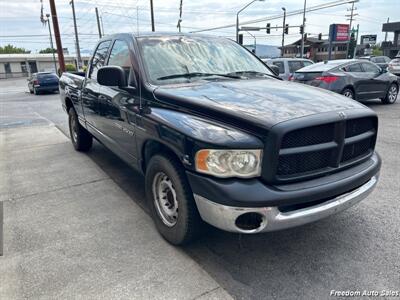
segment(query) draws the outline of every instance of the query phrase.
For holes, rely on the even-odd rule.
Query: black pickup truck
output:
[[[93,137],[145,176],[145,187],[148,201],[156,227],[165,239],[174,244],[184,244],[199,235],[205,222],[226,231],[242,233],[257,233],[284,229],[312,222],[348,208],[365,198],[374,188],[378,180],[381,161],[375,150],[378,121],[376,114],[364,105],[337,94],[302,84],[282,81],[259,59],[243,47],[228,39],[192,34],[165,34],[149,33],[138,36],[130,34],[119,34],[105,37],[99,41],[86,74],[64,73],[60,80],[60,94],[63,106],[68,113],[71,138],[75,150],[84,151],[91,149]]]

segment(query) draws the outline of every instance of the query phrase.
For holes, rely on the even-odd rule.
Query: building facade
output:
[[[328,60],[329,52],[329,40],[320,39],[316,38],[307,38],[304,43],[304,57],[313,60],[314,62],[318,62]],[[332,45],[331,59],[345,59],[347,51],[347,42],[345,41],[343,42],[333,42]],[[300,57],[301,49],[301,38],[299,40],[291,44],[284,46],[283,57],[293,58],[294,57]]]
[[[392,22],[388,23],[384,23],[382,27],[382,31],[385,32],[393,32],[394,36],[393,41],[388,41],[382,42],[381,46],[383,53],[383,55],[393,58],[397,55],[399,54],[400,56],[400,22]]]
[[[53,55],[51,54],[0,54],[0,79],[11,78],[26,77],[30,76],[30,74],[38,72],[55,72],[54,66]],[[65,64],[72,64],[76,66],[76,60],[74,56],[69,55],[65,55]],[[83,56],[82,59],[83,64],[87,65],[90,58],[89,56]],[[58,64],[57,54],[56,57],[57,66]]]

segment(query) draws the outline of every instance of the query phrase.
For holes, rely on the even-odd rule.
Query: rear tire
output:
[[[399,88],[395,83],[392,83],[389,87],[388,91],[385,98],[381,99],[382,103],[385,104],[394,104],[396,101],[398,96]]]
[[[89,150],[92,146],[93,140],[92,136],[84,127],[80,125],[77,114],[74,108],[72,107],[71,107],[68,112],[69,118],[69,128],[71,140],[75,150],[85,152]]]
[[[349,88],[345,88],[342,92],[342,96],[343,95],[346,97],[350,98],[354,100],[355,98],[355,94],[353,90]]]
[[[151,159],[147,167],[145,181],[146,195],[152,217],[157,229],[163,237],[165,239],[172,244],[177,245],[181,245],[189,243],[198,237],[202,231],[204,224],[198,212],[189,183],[188,182],[183,168],[180,164],[174,157],[167,155],[154,155]]]

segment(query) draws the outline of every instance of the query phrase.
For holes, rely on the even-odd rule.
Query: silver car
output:
[[[370,61],[364,60],[342,59],[344,60],[336,60],[317,63],[299,70],[295,73],[292,80],[298,82],[318,87],[342,94],[347,97],[357,100],[380,99],[385,104],[391,104],[396,101],[399,90],[399,82],[398,77],[388,72]]]
[[[263,63],[264,62],[268,65],[274,65],[278,67],[279,69],[279,74],[278,76],[284,80],[290,80],[291,76],[293,76],[293,73],[302,68],[313,64],[313,61],[307,59],[297,58],[277,58],[273,59],[263,59]]]
[[[389,72],[398,76],[400,76],[400,56],[399,56],[390,61],[387,68]]]

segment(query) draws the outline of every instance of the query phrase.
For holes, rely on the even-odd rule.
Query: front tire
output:
[[[343,95],[346,97],[350,98],[354,100],[355,99],[355,95],[352,89],[349,88],[345,88],[342,92],[342,96]]]
[[[79,124],[79,122],[77,114],[74,108],[72,107],[71,107],[68,112],[69,118],[69,128],[71,140],[75,150],[85,152],[89,150],[92,146],[93,139],[90,133],[83,127]]]
[[[33,91],[34,96],[35,95],[39,95],[39,92],[34,86]]]
[[[385,104],[392,104],[396,102],[399,90],[399,87],[394,83],[392,83],[389,88],[385,98],[381,99],[382,103]]]
[[[157,229],[164,238],[173,245],[182,245],[190,242],[197,238],[202,231],[203,223],[198,213],[191,189],[188,182],[183,168],[180,164],[174,157],[170,156],[155,155],[151,158],[146,171],[145,185],[146,189],[146,195],[152,217]]]

